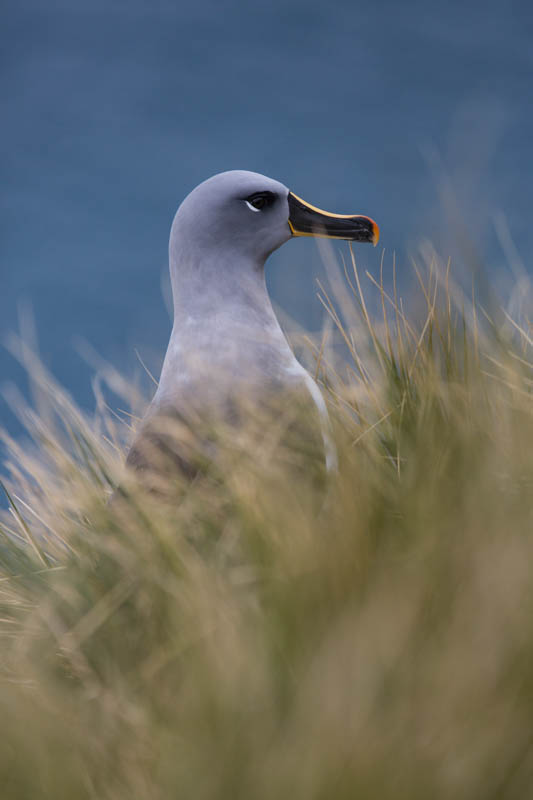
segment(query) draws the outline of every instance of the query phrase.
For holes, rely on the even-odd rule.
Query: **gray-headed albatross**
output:
[[[174,323],[157,390],[128,457],[129,466],[143,470],[150,466],[155,445],[162,446],[162,433],[154,434],[156,420],[171,416],[188,421],[196,414],[225,415],[239,396],[258,397],[271,393],[295,390],[309,394],[319,410],[328,468],[335,465],[335,452],[329,444],[327,411],[321,392],[313,379],[294,356],[275,316],[266,287],[264,269],[268,256],[292,237],[316,236],[377,244],[379,228],[368,216],[332,214],[319,209],[303,200],[281,183],[254,172],[236,170],[215,175],[199,185],[184,199],[175,216],[170,235],[169,254],[174,310]]]

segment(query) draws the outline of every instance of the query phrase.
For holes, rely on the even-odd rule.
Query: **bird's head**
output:
[[[304,201],[281,183],[257,173],[237,170],[217,174],[197,186],[185,199],[178,210],[172,228],[170,243],[171,261],[178,257],[189,261],[209,257],[248,258],[255,264],[262,265],[269,254],[293,237],[304,236],[325,237],[377,244],[379,233],[378,225],[366,215],[339,215],[324,211]]]

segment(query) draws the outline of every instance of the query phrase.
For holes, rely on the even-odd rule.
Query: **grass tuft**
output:
[[[321,341],[307,340],[330,410],[340,470],[328,476],[316,451],[289,447],[290,409],[280,409],[275,423],[221,434],[216,464],[196,480],[172,479],[173,502],[143,491],[123,473],[124,442],[137,414],[109,412],[100,392],[96,417],[85,416],[20,341],[13,343],[35,383],[39,411],[14,402],[29,432],[24,443],[2,436],[9,453],[4,490],[11,506],[0,518],[0,698],[3,726],[0,766],[3,798],[128,800],[132,798],[355,799],[525,798],[530,795],[533,770],[533,536],[533,368],[529,324],[465,294],[454,285],[449,265],[415,268],[420,300],[406,307],[394,281],[361,274],[352,258],[319,294],[332,325]],[[113,387],[126,384],[114,375]]]

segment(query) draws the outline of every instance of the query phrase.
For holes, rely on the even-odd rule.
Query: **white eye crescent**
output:
[[[245,202],[247,206],[250,210],[254,212],[259,213],[261,209],[260,208],[256,208],[247,200],[245,200]]]

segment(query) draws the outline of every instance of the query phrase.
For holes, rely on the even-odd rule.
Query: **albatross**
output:
[[[230,416],[239,398],[246,397],[258,402],[267,395],[305,393],[318,409],[327,468],[334,468],[336,455],[328,433],[329,423],[326,407],[320,389],[292,352],[275,315],[265,284],[265,263],[270,254],[291,239],[304,236],[321,237],[377,244],[379,235],[378,225],[368,216],[335,214],[320,209],[303,200],[280,182],[254,172],[235,170],[218,174],[202,182],[183,200],[176,213],[170,233],[169,260],[174,310],[174,322],[157,389],[126,461],[131,468],[145,472],[153,464],[155,452],[166,447],[160,422],[171,417],[190,424],[206,413],[213,419]],[[174,453],[175,458],[182,468],[184,459]]]

